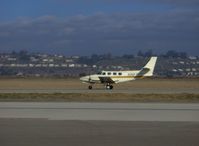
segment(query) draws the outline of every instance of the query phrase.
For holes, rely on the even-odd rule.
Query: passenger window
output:
[[[108,74],[109,75],[111,75],[110,71]]]
[[[122,73],[119,73],[119,75],[122,75]]]
[[[104,73],[103,71],[102,75],[106,75],[105,71]]]
[[[114,72],[113,75],[117,75],[118,74]]]

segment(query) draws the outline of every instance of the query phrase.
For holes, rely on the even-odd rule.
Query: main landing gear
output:
[[[110,90],[113,89],[113,85],[107,84],[106,87],[106,89]]]
[[[91,90],[92,89],[92,85],[89,85],[88,88],[89,89]]]
[[[112,90],[113,89],[113,85],[108,84],[104,86],[106,87],[105,88],[108,90]],[[90,91],[92,89],[92,85],[89,85],[88,88]]]

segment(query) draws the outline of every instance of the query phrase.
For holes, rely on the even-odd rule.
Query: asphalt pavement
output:
[[[0,102],[0,145],[3,146],[78,146],[127,146],[131,145],[140,146],[199,146],[199,141],[198,137],[199,133],[199,104],[178,104],[156,103],[72,103],[50,102]]]
[[[182,121],[199,122],[199,104],[189,103],[191,104],[179,104],[175,103],[171,104],[167,103],[78,103],[56,102],[0,102],[0,118],[45,118],[51,120],[94,120],[117,121]]]
[[[199,141],[198,137],[199,133],[199,122],[132,122],[110,121],[74,121],[38,119],[0,119],[0,145],[3,146],[199,146]]]

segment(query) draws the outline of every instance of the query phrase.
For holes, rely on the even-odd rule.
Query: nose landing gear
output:
[[[88,88],[90,91],[92,89],[92,85],[89,85]]]

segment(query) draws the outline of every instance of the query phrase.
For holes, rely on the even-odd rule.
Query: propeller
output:
[[[89,82],[91,82],[91,78],[89,73]]]
[[[88,81],[91,82],[91,72],[89,70],[89,77]]]

